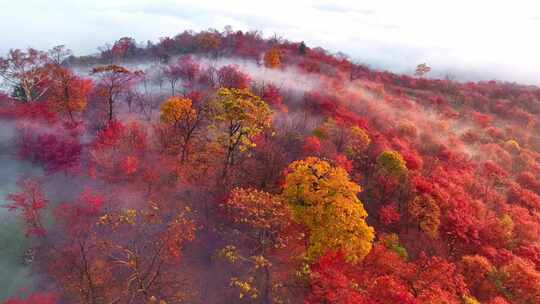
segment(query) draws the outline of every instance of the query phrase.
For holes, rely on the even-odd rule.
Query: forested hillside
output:
[[[13,50],[0,59],[0,72],[7,90],[0,97],[0,128],[15,135],[2,143],[18,160],[32,163],[35,170],[24,171],[16,189],[5,197],[5,207],[22,223],[28,246],[19,259],[35,274],[27,286],[18,286],[6,304],[34,303],[43,304],[70,303],[99,304],[128,303],[332,303],[407,304],[434,303],[538,304],[540,295],[540,88],[496,81],[468,83],[447,79],[429,79],[429,66],[419,64],[415,77],[373,70],[339,54],[277,38],[263,39],[260,33],[228,30],[222,31],[186,32],[142,45],[129,37],[101,47],[98,55],[77,57],[62,45],[49,51]]]

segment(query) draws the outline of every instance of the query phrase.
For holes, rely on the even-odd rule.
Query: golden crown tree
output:
[[[160,120],[166,127],[164,137],[168,137],[168,141],[173,141],[167,145],[169,146],[176,147],[178,146],[180,151],[181,162],[186,161],[189,155],[190,145],[193,137],[202,118],[201,112],[193,107],[193,104],[191,99],[180,97],[171,97],[161,105],[161,111]]]
[[[289,167],[290,172],[286,176],[282,197],[289,203],[296,221],[306,226],[309,234],[307,253],[308,259],[312,260],[322,255],[329,250],[339,250],[343,252],[349,262],[356,263],[365,257],[371,249],[374,236],[374,229],[366,224],[367,213],[357,195],[361,190],[359,185],[351,181],[346,171],[342,168],[333,166],[328,162],[315,157],[309,157],[305,159],[293,162]]]
[[[219,133],[217,139],[221,146],[223,146],[226,152],[224,165],[223,176],[227,176],[228,168],[235,164],[236,155],[254,146],[252,139],[265,129],[271,127],[271,116],[272,112],[266,102],[247,89],[225,88],[220,88],[215,99],[210,103],[210,116],[214,123],[212,127]]]

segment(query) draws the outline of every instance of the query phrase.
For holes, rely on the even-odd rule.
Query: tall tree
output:
[[[408,211],[411,216],[418,224],[420,229],[429,237],[433,239],[438,238],[438,231],[440,224],[441,212],[439,207],[433,198],[428,195],[420,195],[413,199],[408,205]]]
[[[42,236],[46,234],[43,217],[43,212],[48,205],[48,201],[43,194],[41,181],[34,178],[29,178],[27,179],[21,179],[18,183],[21,192],[9,194],[7,198],[11,202],[4,206],[5,207],[12,211],[20,212],[25,223],[26,227],[26,236]]]
[[[107,114],[108,122],[111,122],[114,118],[114,107],[122,93],[126,92],[127,90],[140,75],[143,72],[137,71],[133,72],[121,66],[115,65],[108,65],[104,66],[99,66],[92,69],[91,74],[98,76],[99,80],[97,88],[100,96],[105,99],[107,106]]]
[[[173,211],[167,210],[158,204],[151,202],[146,208],[136,209],[127,209],[105,213],[99,219],[98,225],[101,248],[106,268],[117,271],[113,283],[117,289],[115,295],[119,302],[130,303],[150,303],[152,297],[173,303],[181,301],[188,295],[190,291],[182,277],[182,271],[178,271],[184,245],[195,238],[196,224],[190,219],[188,210]]]
[[[294,218],[308,229],[308,240],[307,257],[312,260],[323,255],[330,250],[341,250],[349,262],[355,263],[363,259],[371,249],[374,236],[374,229],[366,224],[367,213],[357,196],[361,189],[359,185],[351,181],[346,171],[342,168],[333,166],[326,161],[313,157],[309,157],[304,160],[296,161],[289,166],[289,172],[286,176],[282,194],[285,201],[289,203],[293,211]]]
[[[247,89],[220,88],[216,96],[210,105],[210,116],[214,123],[213,128],[217,131],[218,135],[217,140],[222,145],[225,150],[225,159],[224,163],[223,176],[227,176],[228,171],[230,167],[235,164],[237,153],[245,151],[254,145],[253,138],[265,129],[271,126],[271,111],[265,101],[260,98]]]
[[[25,52],[18,49],[10,50],[6,57],[0,57],[0,77],[8,84],[14,88],[13,96],[17,99],[30,102],[38,100],[47,92],[48,88],[46,85],[48,79],[48,75],[47,71],[44,67],[49,61],[47,54],[37,50],[30,48]]]
[[[163,140],[169,148],[173,148],[179,145],[181,162],[185,162],[189,155],[191,141],[202,118],[202,109],[197,109],[193,107],[192,99],[177,97],[171,97],[161,105],[161,120],[165,126],[163,137]]]
[[[276,303],[279,295],[273,292],[278,284],[283,282],[283,276],[278,272],[288,260],[275,252],[287,246],[288,238],[284,233],[290,224],[291,214],[286,204],[278,197],[268,193],[254,189],[234,188],[225,203],[220,206],[228,218],[228,222],[224,230],[237,241],[234,245],[229,245],[221,252],[224,257],[244,270],[243,276],[248,276],[240,278],[236,277],[232,282],[239,281],[255,285],[253,290],[257,290],[262,304]],[[254,277],[253,282],[249,282],[249,277]]]
[[[111,50],[112,54],[115,58],[118,58],[122,60],[120,61],[124,61],[129,58],[134,56],[137,49],[136,42],[133,38],[129,37],[123,37],[116,41],[113,45]]]
[[[73,55],[72,51],[69,49],[64,45],[58,45],[49,50],[48,53],[50,60],[53,64],[59,66],[63,64],[66,59]]]
[[[88,79],[81,78],[71,71],[58,65],[50,67],[50,89],[47,94],[47,100],[49,104],[54,111],[62,113],[68,116],[71,121],[75,121],[75,113],[81,112],[86,108],[88,96],[92,87],[92,82]]]

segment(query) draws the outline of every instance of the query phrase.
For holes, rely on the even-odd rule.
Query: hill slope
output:
[[[43,277],[31,301],[78,303],[238,303],[538,303],[540,299],[540,88],[500,82],[462,83],[456,81],[421,78],[376,71],[320,49],[277,39],[264,39],[257,33],[207,31],[198,33],[186,32],[142,47],[125,37],[95,56],[75,57],[61,47],[47,53],[32,50],[11,52],[0,61],[0,72],[11,86],[10,96],[1,97],[0,124],[16,123],[17,140],[12,143],[20,156],[44,170],[44,175],[21,180],[19,190],[5,199],[12,210],[20,214],[35,252],[33,270]]]

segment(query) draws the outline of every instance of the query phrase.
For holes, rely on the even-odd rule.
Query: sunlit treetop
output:
[[[342,168],[333,166],[328,162],[315,157],[309,157],[305,159],[293,162],[289,167],[289,172],[286,177],[282,195],[284,200],[289,203],[296,221],[306,226],[309,231],[309,245],[307,255],[308,259],[319,257],[329,250],[339,250],[343,251],[348,261],[355,263],[364,258],[370,251],[375,232],[365,221],[367,214],[356,194],[361,190],[359,185],[351,181],[346,171]]]
[[[266,103],[258,96],[254,94],[248,89],[220,88],[215,99],[212,101],[210,111],[212,119],[218,123],[223,123],[226,129],[227,137],[230,144],[237,145],[240,150],[246,149],[248,147],[253,146],[252,138],[266,128],[270,127],[271,123],[271,116],[272,112]]]
[[[362,154],[368,147],[371,142],[371,140],[367,132],[363,129],[357,126],[353,126],[350,130],[350,134],[351,133],[348,146],[346,148],[347,153],[351,156],[358,156]]]
[[[406,165],[405,161],[400,153],[396,151],[392,151],[388,150],[383,152],[378,156],[377,160],[377,164],[380,170],[385,174],[396,177],[400,177],[406,175],[408,171]]]
[[[254,189],[234,188],[231,192],[227,201],[222,206],[227,213],[229,213],[231,220],[234,224],[262,231],[269,231],[270,233],[279,232],[282,228],[286,226],[290,217],[290,213],[285,203],[278,197],[266,192]]]
[[[178,122],[182,120],[190,120],[195,119],[196,115],[196,110],[192,106],[192,102],[189,98],[176,97],[172,97],[167,100],[161,105],[161,114],[160,118],[162,122],[169,123],[174,123]]]

